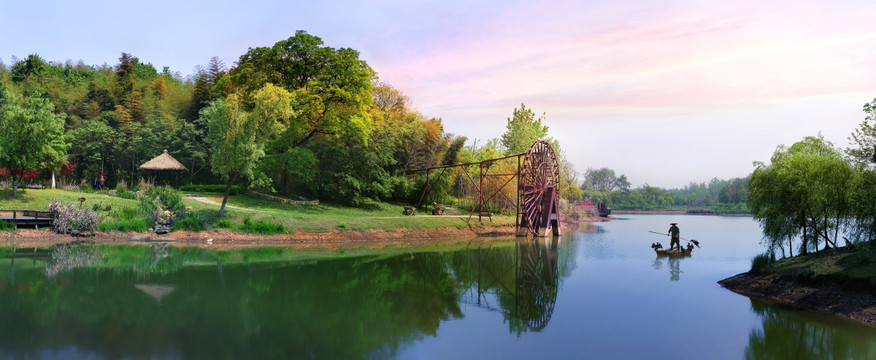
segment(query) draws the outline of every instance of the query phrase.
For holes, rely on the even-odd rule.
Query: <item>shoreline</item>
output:
[[[870,326],[876,326],[876,295],[853,290],[834,283],[827,283],[816,286],[804,284],[787,279],[779,273],[774,273],[759,275],[746,272],[718,281],[721,286],[740,295],[783,303],[801,308],[835,315],[863,323]]]
[[[218,229],[195,232],[181,230],[159,235],[149,232],[119,232],[97,233],[91,236],[74,236],[55,233],[49,229],[20,229],[13,232],[0,232],[0,246],[13,246],[21,248],[47,248],[55,245],[82,241],[105,245],[139,245],[153,243],[165,243],[175,246],[192,246],[217,249],[227,249],[257,247],[292,247],[333,249],[348,246],[361,246],[366,245],[370,247],[393,246],[411,246],[408,244],[437,245],[445,243],[458,243],[460,239],[501,239],[515,237],[515,227],[511,225],[479,225],[462,228],[449,227],[445,228],[397,228],[392,230],[372,229],[363,231],[347,230],[334,230],[327,232],[305,232],[297,231],[288,234],[266,235],[238,232],[225,229]],[[585,218],[576,223],[561,223],[561,233],[572,231],[580,225],[611,220],[600,218]]]

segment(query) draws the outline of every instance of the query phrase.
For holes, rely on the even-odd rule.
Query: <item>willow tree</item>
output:
[[[852,197],[856,182],[856,172],[832,144],[819,135],[818,137],[807,137],[789,147],[780,146],[771,158],[771,164],[758,164],[751,177],[748,203],[756,220],[760,222],[771,249],[785,239],[790,242],[797,235],[801,235],[800,253],[806,253],[811,249],[818,250],[820,241],[824,241],[826,247],[835,246],[841,230],[848,227],[848,220],[852,210]]]
[[[267,140],[271,135],[284,130],[286,119],[294,115],[291,105],[291,94],[281,88],[268,84],[263,88],[254,93],[253,99],[254,107],[252,111],[245,110],[239,96],[233,94],[224,99],[217,99],[200,111],[201,117],[208,125],[209,131],[207,140],[212,152],[211,163],[213,172],[226,180],[226,187],[219,215],[224,215],[225,207],[232,186],[240,177],[253,178],[253,170],[256,164],[265,154],[264,148]]]
[[[54,105],[47,99],[35,96],[20,96],[8,90],[0,84],[0,167],[4,167],[11,172],[13,180],[13,195],[17,195],[17,190],[22,179],[25,171],[42,168],[62,162],[69,146],[64,137],[64,126],[66,115],[55,113]]]

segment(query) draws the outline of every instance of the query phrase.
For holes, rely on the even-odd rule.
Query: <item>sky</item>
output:
[[[154,1],[142,2],[96,1],[47,1],[35,2],[0,0],[0,58],[6,64],[34,53],[51,62],[82,61],[90,65],[115,65],[123,51],[145,62],[188,76],[216,55],[231,67],[248,48],[270,46],[302,29],[321,38],[330,47],[355,49],[384,81],[410,97],[417,112],[442,119],[446,131],[480,143],[502,136],[508,118],[521,104],[545,116],[549,131],[578,171],[606,167],[626,176],[636,188],[645,184],[676,189],[691,183],[748,176],[754,161],[767,162],[777,146],[820,134],[843,150],[849,146],[848,137],[864,120],[863,105],[876,99],[876,11],[875,1],[716,1],[459,1],[455,0],[311,1]]]

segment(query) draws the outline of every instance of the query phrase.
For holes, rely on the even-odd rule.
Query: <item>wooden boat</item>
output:
[[[691,256],[694,245],[689,243],[686,248],[666,249],[662,249],[662,245],[658,242],[651,245],[652,249],[654,249],[657,256],[660,257],[686,257]]]
[[[687,249],[675,249],[671,250],[663,249],[654,249],[658,257],[687,257],[691,256],[692,252],[692,247]]]

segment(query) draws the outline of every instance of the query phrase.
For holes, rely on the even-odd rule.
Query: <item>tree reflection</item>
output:
[[[866,327],[832,326],[803,316],[793,311],[780,309],[752,299],[751,309],[762,318],[762,329],[753,329],[749,335],[749,344],[745,354],[747,359],[876,359],[876,341],[872,341],[876,335],[873,329]]]
[[[244,264],[202,258],[197,266],[184,265],[177,249],[125,249],[130,256],[108,260],[102,255],[100,265],[112,260],[113,266],[66,267],[47,276],[46,268],[57,267],[58,261],[23,262],[7,259],[0,261],[0,326],[0,358],[38,357],[51,349],[73,348],[102,357],[291,358],[343,358],[392,357],[406,345],[430,335],[435,336],[442,322],[463,316],[459,303],[470,303],[502,313],[512,332],[538,331],[546,327],[551,318],[556,300],[559,280],[574,269],[574,254],[560,253],[558,239],[532,239],[515,242],[473,242],[469,250],[382,255],[304,262],[272,261]]]

